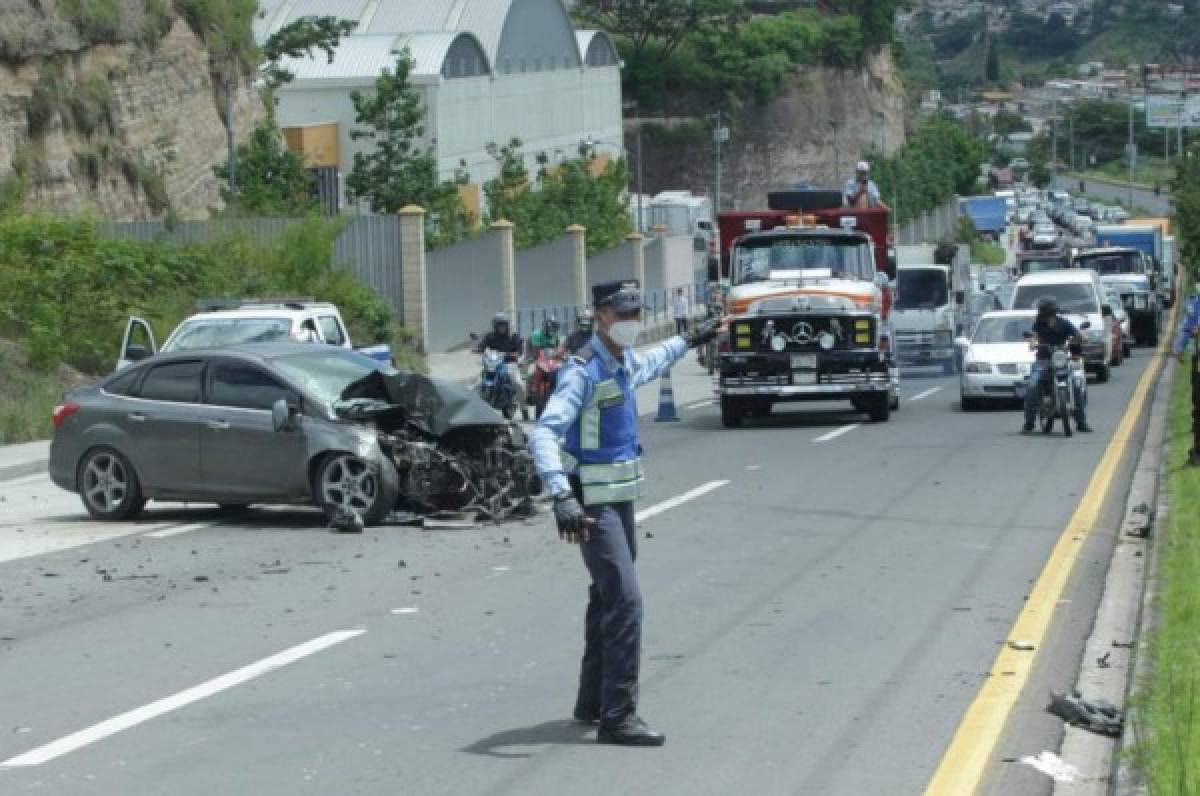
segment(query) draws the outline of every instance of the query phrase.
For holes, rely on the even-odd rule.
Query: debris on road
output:
[[[345,533],[361,533],[365,530],[365,525],[361,516],[356,512],[344,507],[338,510],[331,519],[329,527],[335,531]]]
[[[1069,695],[1052,692],[1050,705],[1047,710],[1072,725],[1102,735],[1115,738],[1120,737],[1122,731],[1124,715],[1120,708],[1104,699],[1084,699],[1078,691]]]
[[[1023,764],[1028,765],[1052,778],[1055,782],[1064,783],[1074,782],[1079,772],[1075,766],[1063,760],[1056,754],[1050,751],[1044,751],[1036,756],[1025,756],[1020,758],[1019,762]]]
[[[1031,642],[1024,640],[1009,640],[1008,645],[1011,649],[1019,651],[1032,651],[1035,649],[1035,645]]]

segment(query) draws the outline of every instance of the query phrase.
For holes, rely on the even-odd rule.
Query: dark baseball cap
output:
[[[610,306],[618,312],[626,312],[643,309],[643,304],[639,282],[635,280],[621,280],[609,282],[599,283],[592,286],[592,298],[594,307]]]

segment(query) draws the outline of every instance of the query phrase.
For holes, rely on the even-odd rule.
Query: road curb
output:
[[[1144,441],[1137,452],[1130,487],[1105,578],[1104,589],[1072,689],[1088,700],[1103,699],[1124,708],[1128,705],[1143,642],[1146,584],[1151,568],[1153,528],[1160,525],[1163,515],[1158,507],[1162,484],[1161,469],[1165,460],[1166,430],[1175,365],[1168,358],[1152,389]],[[1059,752],[1062,760],[1078,770],[1074,781],[1056,781],[1052,792],[1057,796],[1097,796],[1110,794],[1126,744],[1067,724]],[[1127,717],[1125,725],[1127,735],[1132,722]]]
[[[0,466],[0,482],[13,480],[27,476],[36,474],[46,472],[48,464],[47,459],[37,459],[10,465]]]

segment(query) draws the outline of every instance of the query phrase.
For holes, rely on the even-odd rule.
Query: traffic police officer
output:
[[[1173,347],[1173,353],[1179,363],[1183,364],[1183,358],[1189,344],[1197,335],[1200,330],[1200,293],[1195,293],[1188,297],[1186,308]],[[1200,346],[1193,352],[1191,374],[1193,436],[1193,445],[1189,455],[1189,464],[1200,465]],[[1200,290],[1200,274],[1197,274],[1197,290]]]
[[[640,497],[643,478],[634,389],[659,377],[692,347],[706,343],[718,334],[720,322],[713,319],[641,353],[632,349],[642,328],[642,298],[637,280],[597,284],[592,288],[596,329],[588,344],[574,354],[560,373],[556,388],[530,437],[529,446],[539,473],[554,501],[554,514],[560,538],[581,545],[583,560],[591,576],[580,684],[573,717],[582,722],[599,722],[598,742],[659,747],[666,738],[648,727],[636,714],[640,660],[642,603],[634,566],[636,543],[633,501]]]

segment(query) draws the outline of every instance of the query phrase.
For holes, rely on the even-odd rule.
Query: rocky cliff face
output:
[[[731,121],[731,141],[723,147],[722,170],[723,207],[730,208],[766,208],[766,193],[806,180],[816,187],[838,188],[852,172],[856,161],[873,152],[891,153],[904,143],[905,93],[890,51],[886,50],[870,58],[860,71],[815,68],[802,72],[787,91],[764,106],[747,106]],[[667,119],[661,131],[651,130],[651,121],[644,126],[642,148],[644,193],[676,189],[712,195],[715,175],[714,149],[708,129],[701,135],[683,133],[698,120]],[[626,150],[636,154],[636,123],[626,127]],[[835,170],[833,121],[837,123],[837,146],[840,174]]]
[[[52,6],[43,0],[0,0],[0,197],[22,196],[25,209],[59,212],[90,211],[107,220],[149,219],[172,211],[182,218],[202,218],[221,203],[212,166],[225,160],[224,91],[204,42],[165,3],[124,2],[118,26],[108,31],[102,44],[89,39],[79,21],[66,18],[68,2]],[[234,130],[241,141],[265,113],[256,93],[244,78],[238,80],[234,100]],[[93,0],[76,0],[75,4],[85,15]]]

